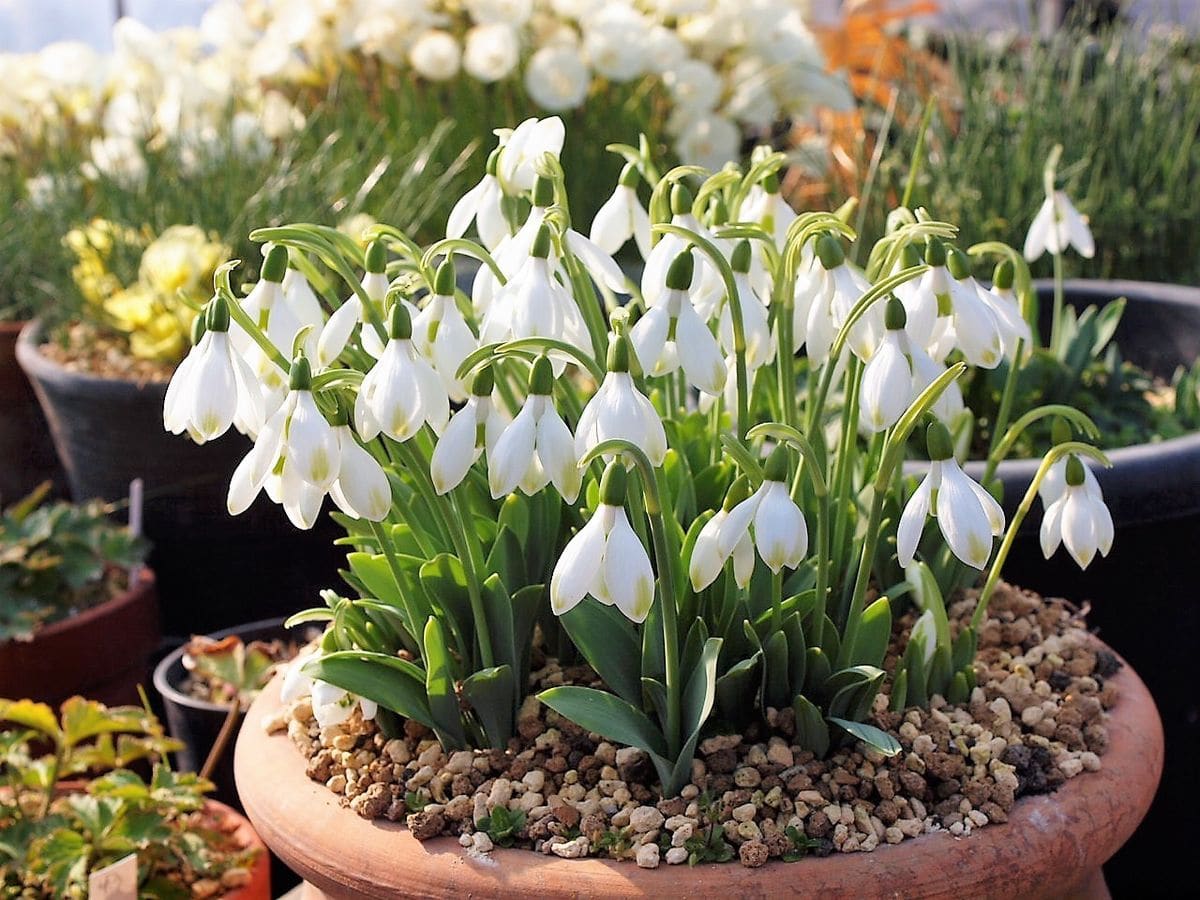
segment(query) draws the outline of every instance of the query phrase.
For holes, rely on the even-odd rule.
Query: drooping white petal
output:
[[[1046,197],[1032,221],[1024,243],[1023,255],[1027,261],[1032,262],[1041,257],[1046,251],[1052,235],[1056,230],[1054,204],[1051,197]]]
[[[666,374],[667,370],[660,367],[669,328],[669,316],[665,307],[657,306],[650,309],[638,319],[629,333],[629,338],[643,371],[647,374],[655,376]]]
[[[714,336],[689,303],[682,303],[676,325],[676,346],[680,365],[690,383],[699,390],[714,396],[719,395],[724,387],[726,374],[724,358]]]
[[[316,360],[318,369],[328,368],[343,351],[351,335],[361,316],[361,307],[359,297],[351,296],[330,317],[322,329],[317,341]]]
[[[603,578],[610,598],[626,617],[637,624],[643,622],[649,613],[654,597],[654,576],[648,555],[629,522],[624,509],[618,508],[611,528],[608,532],[603,561]]]
[[[910,498],[903,511],[897,529],[897,558],[900,565],[906,567],[912,564],[930,510],[932,499],[932,492],[937,483],[940,472],[940,463],[933,461],[929,472]]]
[[[486,186],[486,181],[490,176],[485,175],[483,179],[475,185],[458,199],[448,216],[446,230],[446,237],[450,239],[460,238],[465,234],[471,223],[476,217]]]
[[[860,389],[860,423],[864,428],[873,433],[889,428],[898,420],[912,401],[913,377],[909,362],[900,345],[901,331],[887,331],[880,347],[865,366]]]
[[[445,494],[461,483],[473,463],[479,456],[481,448],[476,446],[478,399],[472,396],[463,407],[453,415],[439,439],[431,457],[430,468],[431,479],[438,494]]]
[[[360,446],[347,425],[337,429],[341,455],[339,475],[335,486],[352,511],[347,514],[377,522],[384,519],[391,507],[391,488],[386,474],[381,466],[369,452]]]
[[[735,546],[733,552],[734,574],[735,583],[739,588],[744,589],[748,587],[755,567],[755,560],[754,545],[747,530]]]
[[[531,399],[527,399],[517,416],[501,435],[488,459],[489,484],[493,498],[497,499],[515,490],[528,468],[533,457],[536,440],[537,420],[536,411]]]
[[[765,481],[754,494],[734,506],[730,511],[719,529],[717,537],[717,547],[722,559],[728,558],[738,544],[747,533],[759,506],[770,484]]]
[[[952,459],[942,463],[941,479],[935,511],[940,529],[954,555],[966,564],[978,569],[984,569],[992,548],[992,530],[988,515],[969,483],[970,479]]]
[[[1044,517],[1039,531],[1040,545],[1045,558],[1049,559],[1061,543],[1062,537],[1062,518],[1064,498],[1060,497],[1046,506]]]
[[[1003,533],[1005,525],[1005,516],[1002,508],[998,501],[979,483],[968,477],[964,480],[968,486],[977,498],[987,518],[992,534],[997,536]]]
[[[199,444],[219,437],[228,430],[237,412],[237,388],[228,341],[228,332],[207,332],[201,342],[201,350],[191,374],[192,389],[184,396],[191,402],[187,413],[188,428]]]
[[[557,615],[562,615],[579,603],[589,591],[599,572],[603,560],[605,544],[603,505],[584,526],[567,544],[554,568],[551,580],[550,594],[552,611]]]
[[[337,477],[340,458],[337,438],[328,422],[320,412],[310,391],[296,391],[295,409],[290,419],[286,438],[289,464],[295,466],[297,474],[305,481],[325,492]]]
[[[698,592],[709,586],[721,572],[726,558],[720,554],[718,546],[718,536],[721,525],[728,516],[728,512],[721,508],[703,525],[694,544],[689,564],[689,575],[694,591]]]
[[[180,363],[173,374],[165,394],[163,408],[163,424],[166,431],[173,434],[182,434],[187,428],[187,408],[191,402],[187,396],[194,387],[191,374],[196,365],[199,355],[199,344],[196,345]],[[199,343],[203,343],[208,334],[207,332]]]
[[[781,482],[764,482],[769,486],[757,508],[754,519],[754,542],[760,556],[773,573],[779,573],[785,565],[790,568],[797,567],[807,551],[808,541],[807,527],[803,515],[788,494],[787,486]]]
[[[573,503],[578,496],[581,485],[582,473],[578,465],[578,458],[574,453],[574,438],[548,398],[544,410],[537,421],[536,432],[537,454],[539,461],[557,490],[568,503]]]
[[[580,261],[594,279],[616,293],[623,293],[627,290],[624,276],[620,268],[610,255],[586,237],[573,230],[568,229],[565,236],[567,247]]]

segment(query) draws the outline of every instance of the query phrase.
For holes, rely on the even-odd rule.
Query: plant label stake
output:
[[[135,478],[130,482],[129,497],[129,527],[131,534],[134,538],[141,537],[143,524],[144,483],[142,478]],[[129,585],[131,589],[138,585],[144,565],[139,563],[130,568],[129,579]]]
[[[89,896],[94,900],[136,900],[138,867],[136,854],[131,854],[114,863],[91,873],[88,880]],[[140,485],[140,479],[134,483]]]

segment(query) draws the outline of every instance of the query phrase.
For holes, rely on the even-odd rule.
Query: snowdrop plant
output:
[[[547,649],[586,661],[604,686],[558,685],[536,698],[585,729],[647,752],[668,796],[685,784],[700,735],[718,726],[741,727],[773,710],[792,709],[799,741],[819,754],[852,739],[894,754],[900,745],[870,721],[887,676],[881,665],[890,646],[901,655],[888,694],[895,710],[939,694],[961,702],[974,684],[974,639],[1016,531],[1040,490],[1047,491],[1046,549],[1064,543],[1082,566],[1111,544],[1112,525],[1080,459],[1106,464],[1102,452],[1072,436],[1096,434],[1086,415],[1056,404],[995,425],[1000,434],[983,483],[972,481],[956,460],[954,431],[966,415],[954,385],[970,365],[1009,361],[1016,374],[1028,350],[1029,272],[1018,252],[994,243],[958,250],[956,228],[919,210],[897,209],[891,229],[856,268],[845,248],[856,236],[837,213],[788,211],[777,203],[781,156],[759,151],[748,170],[678,167],[661,174],[641,148],[614,146],[626,161],[617,202],[585,241],[571,220],[557,126],[526,122],[504,142],[490,165],[505,198],[502,223],[480,215],[479,187],[444,239],[424,248],[387,224],[367,229],[367,250],[338,231],[306,224],[254,232],[323,276],[328,322],[303,327],[281,347],[230,290],[227,264],[204,320],[219,333],[227,316],[289,388],[230,485],[230,511],[241,511],[262,489],[307,528],[328,493],[348,534],[347,590],[294,618],[329,623],[317,652],[295,666],[288,690],[313,692],[325,715],[399,715],[428,725],[446,746],[505,746],[528,694],[535,624]],[[994,468],[1034,421],[1061,418],[1064,428],[1010,522],[992,493]],[[641,281],[623,279],[606,251],[636,235],[639,208],[646,211],[648,253]],[[944,596],[984,576],[974,621],[951,637]],[[901,468],[920,428],[932,461],[920,483]],[[202,428],[172,405],[167,425],[210,437],[237,403],[226,399],[220,421]],[[969,272],[984,257],[999,257],[1003,277],[994,295]],[[921,614],[907,641],[893,630],[893,610],[912,602]],[[324,334],[351,303],[354,321],[310,351],[312,331]],[[181,369],[180,397],[197,376],[198,364]],[[480,304],[481,279],[495,291]],[[194,352],[207,361],[212,337]]]

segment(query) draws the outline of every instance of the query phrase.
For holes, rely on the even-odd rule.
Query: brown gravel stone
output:
[[[770,855],[768,845],[759,839],[744,842],[738,849],[739,858],[743,866],[751,868],[762,867],[767,861]]]
[[[414,838],[421,841],[428,840],[441,834],[445,824],[445,820],[441,813],[432,813],[422,810],[407,817],[406,823]]]

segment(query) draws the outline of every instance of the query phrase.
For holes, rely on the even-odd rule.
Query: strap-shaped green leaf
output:
[[[666,722],[668,713],[668,704],[666,688],[662,681],[644,676],[641,680],[643,696],[642,708],[647,709],[652,709],[660,722]]]
[[[686,684],[681,699],[682,728],[685,734],[697,735],[711,713],[715,698],[717,661],[722,643],[721,638],[708,638]]]
[[[824,686],[831,673],[831,666],[830,659],[821,647],[809,647],[807,651],[806,681],[804,688],[805,693],[817,694],[824,690]]]
[[[890,603],[887,597],[880,597],[864,610],[853,648],[849,655],[851,664],[864,664],[878,667],[883,661],[891,635],[892,616]]]
[[[501,506],[497,521],[500,528],[509,528],[516,536],[523,549],[528,545],[530,530],[531,512],[530,507],[532,501],[519,492],[514,492],[506,497]]]
[[[444,631],[440,621],[432,615],[426,623],[423,639],[424,657],[426,668],[426,690],[437,733],[447,749],[461,747],[466,743],[455,686],[455,675],[452,661],[446,644]]]
[[[504,748],[512,735],[513,725],[513,710],[514,682],[512,670],[507,664],[478,671],[463,681],[462,692],[479,720],[492,747]]]
[[[787,705],[789,698],[795,693],[790,682],[789,673],[790,658],[787,638],[781,630],[772,634],[763,644],[764,663],[764,671],[762,703],[764,711],[769,706],[777,709]]]
[[[967,625],[955,638],[952,645],[951,662],[952,668],[957,671],[970,667],[974,660],[977,648],[977,640],[975,631]]]
[[[585,600],[561,616],[559,620],[584,658],[618,696],[633,704],[639,704],[642,690],[639,678],[641,667],[641,653],[638,636],[633,625],[616,607]]]
[[[802,614],[796,613],[784,620],[783,631],[787,638],[788,656],[788,675],[792,689],[792,694],[803,691],[807,668],[807,649],[801,622]]]
[[[696,618],[688,632],[680,658],[680,671],[685,672],[692,672],[699,662],[702,651],[709,637],[707,625],[702,618]]]
[[[887,756],[893,756],[901,752],[901,745],[892,735],[874,726],[861,722],[856,722],[834,717],[830,717],[829,721],[843,729],[853,737],[864,742]]]
[[[313,678],[332,684],[358,696],[371,700],[404,717],[412,719],[434,729],[435,724],[428,702],[425,684],[425,671],[409,661],[383,654],[349,650],[322,655],[305,664],[303,672]]]
[[[761,661],[761,652],[756,651],[753,655],[738,662],[716,680],[716,702],[721,718],[736,725],[741,725],[749,721],[754,712],[754,701],[761,682],[757,669]]]
[[[512,529],[505,525],[500,528],[485,564],[486,572],[497,574],[505,584],[512,585],[526,583],[525,561],[521,544],[517,535]]]
[[[890,711],[895,712],[901,712],[906,708],[908,675],[908,669],[898,668],[893,683],[889,704]]]
[[[830,738],[828,727],[819,710],[802,694],[798,694],[793,701],[796,723],[796,740],[800,747],[811,750],[817,757],[823,757],[829,749]]]
[[[425,607],[426,619],[436,611],[443,611],[451,620],[458,634],[462,635],[466,646],[471,646],[470,636],[474,634],[475,623],[472,616],[466,577],[462,564],[458,558],[448,553],[442,553],[422,565],[419,571],[419,580],[425,596]],[[416,634],[423,635],[424,621],[418,624]]]
[[[578,686],[561,686],[547,689],[538,694],[538,699],[557,712],[586,730],[599,734],[608,740],[635,747],[664,757],[666,751],[665,741],[661,732],[642,711],[616,696],[607,692]]]

